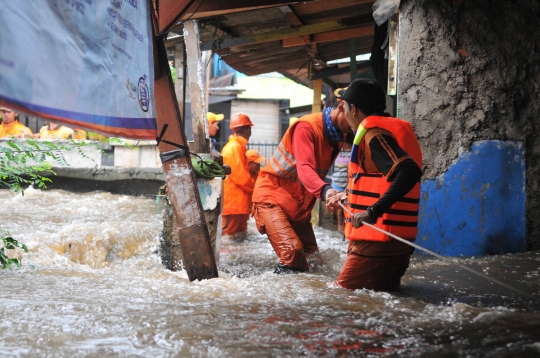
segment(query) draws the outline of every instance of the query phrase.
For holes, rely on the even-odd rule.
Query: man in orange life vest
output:
[[[251,176],[248,167],[248,160],[246,156],[247,147],[247,143],[251,135],[251,127],[253,124],[248,116],[243,113],[235,113],[230,120],[230,128],[233,132],[222,151],[223,163],[231,167],[231,172],[224,181],[224,206],[222,214],[222,225],[223,235],[238,236],[235,234],[241,234],[247,231],[247,223],[251,209],[251,202],[250,198],[253,192],[255,181]]]
[[[345,235],[350,242],[346,259],[335,285],[349,289],[372,289],[378,291],[394,291],[399,289],[401,279],[409,265],[410,254],[415,250],[407,245],[363,224],[364,221],[403,238],[414,241],[417,233],[422,157],[420,146],[409,122],[395,118],[384,112],[386,105],[386,97],[383,89],[374,80],[358,79],[353,81],[340,97],[345,102],[344,109],[345,115],[355,134],[349,167],[349,181],[346,193],[337,195],[326,203],[329,208],[339,207],[337,201],[347,198],[347,205],[353,216],[346,214]]]
[[[253,195],[253,213],[258,230],[262,234],[266,233],[271,244],[279,259],[279,263],[274,273],[279,274],[309,271],[309,266],[305,255],[316,252],[318,247],[311,223],[311,211],[317,199],[325,201],[339,192],[323,181],[341,148],[345,133],[352,131],[342,111],[343,103],[336,102],[334,107],[325,109],[324,113],[314,113],[300,118],[291,125],[285,134],[272,157],[261,171],[257,180]]]

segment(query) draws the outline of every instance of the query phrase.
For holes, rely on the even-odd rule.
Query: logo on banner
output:
[[[137,99],[137,88],[136,84],[132,82],[128,79],[129,80],[126,80],[125,86],[128,92],[130,98]]]
[[[141,109],[145,112],[149,111],[149,107],[150,97],[148,87],[146,81],[146,75],[142,76],[144,77],[140,77],[138,84],[138,99]]]

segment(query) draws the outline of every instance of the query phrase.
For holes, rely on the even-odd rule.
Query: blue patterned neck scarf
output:
[[[331,139],[336,142],[343,142],[344,138],[343,134],[339,129],[334,126],[331,120],[330,115],[331,108],[330,107],[325,110],[323,114],[323,118],[325,125],[328,130]]]

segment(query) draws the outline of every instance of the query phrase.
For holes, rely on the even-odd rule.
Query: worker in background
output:
[[[84,140],[88,139],[87,136],[87,132],[81,129],[77,128],[73,129],[72,139],[79,140]]]
[[[174,66],[174,61],[172,60],[168,60],[172,79],[174,85],[176,81],[176,68]]]
[[[2,116],[2,122],[0,125],[0,137],[8,137],[23,138],[32,137],[32,132],[30,129],[19,122],[19,114],[16,112],[8,108],[2,107],[0,109],[0,113]]]
[[[342,146],[344,134],[351,131],[343,113],[343,103],[337,102],[333,106],[326,108],[323,113],[315,113],[301,117],[290,126],[272,157],[261,171],[257,180],[253,196],[253,213],[258,230],[262,234],[266,233],[271,244],[279,259],[279,264],[273,273],[280,274],[308,271],[309,267],[306,256],[317,251],[318,247],[311,223],[311,211],[318,199],[325,201],[339,192],[323,181]]]
[[[223,157],[223,163],[231,167],[231,172],[224,181],[224,206],[222,214],[222,230],[223,235],[230,235],[234,238],[241,238],[247,230],[247,223],[251,210],[250,203],[255,181],[251,176],[248,167],[248,160],[246,156],[247,146],[248,141],[251,135],[251,128],[253,124],[248,116],[243,113],[236,113],[231,117],[230,124],[230,128],[233,133],[229,138],[228,142],[224,147],[221,153]]]
[[[221,121],[225,118],[223,114],[216,114],[211,112],[207,112],[208,128],[209,135],[211,139],[212,143],[212,150],[216,150],[216,149],[215,145],[217,141],[214,137],[215,137],[219,129],[219,124],[217,123]]]
[[[60,124],[53,123],[48,121],[40,130],[39,137],[41,139],[45,139],[49,140],[54,139],[68,139],[72,138],[73,134],[73,130]]]
[[[413,250],[409,245],[393,239],[388,235],[362,224],[362,222],[373,224],[381,229],[413,242],[417,233],[422,157],[420,146],[409,122],[395,118],[384,112],[386,107],[386,97],[384,91],[374,80],[358,79],[352,82],[342,96],[346,118],[355,133],[349,166],[348,194],[344,193],[335,196],[327,202],[327,207],[334,208],[339,206],[338,202],[346,198],[352,215],[346,213],[345,236],[350,241],[345,262],[335,284],[339,287],[350,289],[370,289],[378,291],[394,291],[399,289],[401,279],[409,265],[410,256]]]

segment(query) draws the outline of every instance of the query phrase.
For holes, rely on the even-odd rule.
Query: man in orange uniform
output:
[[[19,122],[19,115],[15,112],[10,109],[6,108],[0,108],[0,110],[2,117],[2,122],[0,125],[1,126],[0,133],[2,133],[2,137],[10,137],[21,138],[32,137],[32,132],[30,129]]]
[[[252,178],[248,169],[248,161],[246,155],[247,147],[247,143],[251,135],[251,127],[253,124],[248,116],[243,113],[235,113],[230,120],[230,128],[233,133],[229,138],[229,142],[224,147],[222,151],[223,163],[231,167],[231,172],[224,181],[224,208],[222,213],[223,217],[222,222],[223,235],[235,235],[247,231],[247,223],[251,209],[250,206],[250,198],[256,181]]]
[[[339,192],[323,181],[342,145],[344,134],[351,130],[344,116],[342,108],[343,104],[337,102],[334,107],[325,109],[324,113],[314,113],[300,118],[290,126],[272,157],[261,171],[257,180],[253,196],[253,211],[257,227],[261,234],[266,233],[274,250],[279,258],[279,263],[274,273],[281,274],[309,270],[306,254],[314,253],[318,248],[311,222],[311,211],[317,199],[326,200]]]
[[[410,246],[372,228],[365,226],[361,222],[367,222],[396,235],[414,242],[417,233],[422,157],[420,146],[409,122],[395,118],[384,112],[386,105],[386,97],[384,91],[376,82],[365,79],[357,79],[352,82],[341,97],[345,103],[344,108],[346,118],[356,135],[353,144],[349,166],[348,194],[339,194],[327,202],[327,206],[331,208],[337,207],[337,201],[346,197],[352,216],[346,213],[345,236],[350,241],[345,262],[335,284],[348,289],[372,289],[378,291],[394,291],[399,289],[401,279],[409,265],[410,254],[414,251]]]

